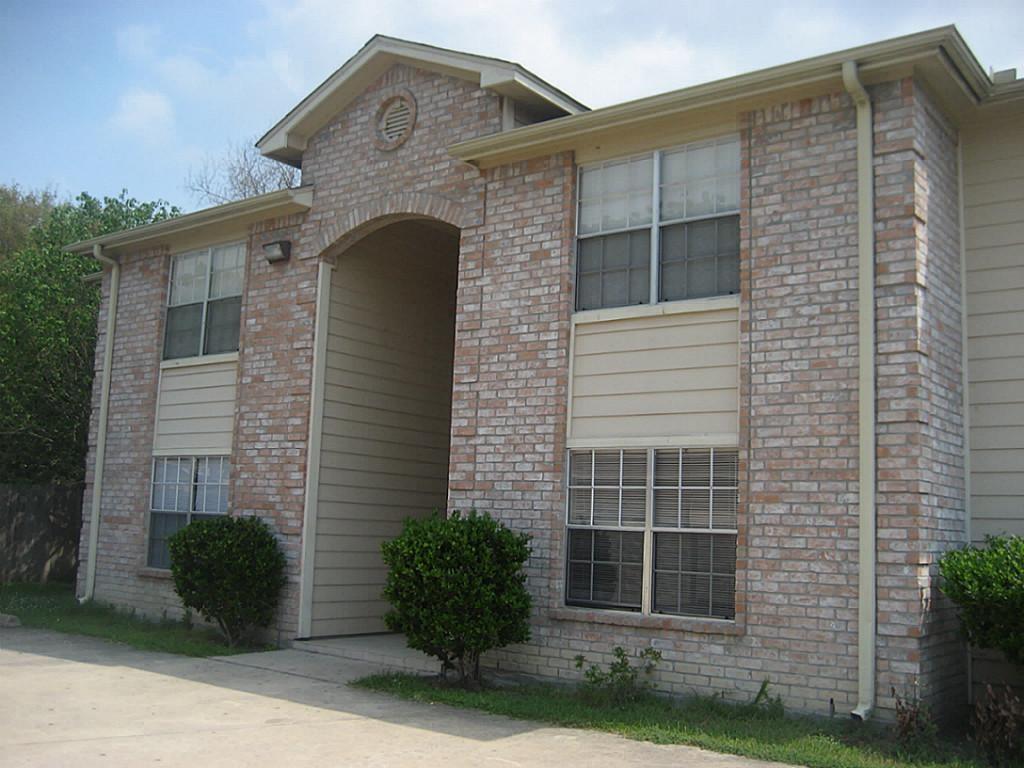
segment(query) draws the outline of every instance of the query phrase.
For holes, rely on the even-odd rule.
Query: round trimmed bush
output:
[[[254,628],[269,626],[273,619],[281,590],[285,583],[285,558],[275,537],[263,521],[255,517],[234,517],[222,516],[196,520],[173,534],[169,541],[172,573],[176,591],[185,606],[196,611],[208,621],[218,624],[230,647],[248,639]]]
[[[942,591],[958,606],[961,626],[969,642],[978,647],[1001,650],[1012,663],[1024,664],[1024,537],[989,537],[984,548],[967,548],[946,553],[941,560]]]
[[[527,535],[513,532],[488,516],[471,512],[466,517],[457,511],[447,518],[437,515],[421,520],[408,519],[400,536],[382,545],[383,558],[389,569],[383,595],[393,606],[384,618],[389,630],[405,633],[408,645],[440,659],[443,674],[455,667],[463,684],[480,682],[479,656],[488,650],[529,639],[530,596],[526,589],[523,567],[530,554]]]

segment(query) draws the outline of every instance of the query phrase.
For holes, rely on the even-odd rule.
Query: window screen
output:
[[[240,315],[241,297],[233,297],[210,301],[207,306],[206,336],[204,354],[214,354],[239,350]]]
[[[199,355],[203,323],[203,303],[168,307],[166,322],[164,353],[164,359],[172,359]]]
[[[590,309],[647,303],[650,295],[650,231],[645,231],[627,232],[582,240],[579,247],[579,264],[578,309]]]
[[[660,300],[668,301],[739,293],[739,216],[728,216],[723,218],[666,226],[661,230],[660,287]]]

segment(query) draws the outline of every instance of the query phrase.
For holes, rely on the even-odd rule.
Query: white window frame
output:
[[[739,508],[737,512],[737,525],[731,528],[712,528],[714,517],[714,451],[739,451],[735,445],[691,446],[698,450],[709,450],[713,453],[709,469],[710,483],[709,527],[667,527],[654,525],[654,490],[684,487],[657,485],[655,477],[655,456],[658,451],[685,451],[690,446],[663,446],[642,448],[574,447],[566,452],[565,510],[564,581],[562,603],[570,608],[583,608],[587,610],[707,622],[735,623],[735,619],[700,615],[659,612],[654,611],[654,534],[659,533],[677,534],[732,535],[738,539]],[[602,606],[582,606],[573,604],[569,598],[570,530],[643,533],[642,593],[640,610]],[[622,498],[622,465],[624,452],[646,451],[645,526],[593,525],[593,495],[591,501],[591,525],[575,524],[571,522],[571,488],[596,488],[604,486],[577,486],[572,484],[571,465],[572,453],[609,452],[618,451],[620,458],[620,523]],[[738,586],[738,564],[734,575]],[[593,484],[594,465],[592,464],[591,479]],[[734,585],[734,600],[738,590]],[[713,587],[709,592],[709,600],[713,592]],[[737,475],[737,492],[740,479]]]
[[[189,302],[181,304],[172,304],[175,264],[180,259],[205,253],[207,262],[200,320],[200,334],[198,351],[195,355],[178,358],[165,358],[167,326],[165,321],[164,336],[162,341],[161,362],[186,360],[196,357],[205,357],[237,353],[205,353],[208,307],[211,301],[243,295],[245,287],[245,268],[248,255],[246,242],[234,240],[171,254],[168,272],[165,305],[165,311],[172,308],[201,302]],[[239,293],[212,299],[210,295],[213,275],[213,254],[215,250],[239,246],[243,251],[242,272],[242,283],[239,288]]]
[[[636,306],[644,306],[687,301],[699,301],[717,297],[713,296],[660,301],[660,269],[661,229],[667,226],[719,219],[731,216],[741,215],[742,201],[738,201],[736,209],[689,217],[661,219],[661,171],[662,159],[665,154],[709,144],[714,145],[741,140],[738,132],[723,135],[641,153],[626,155],[578,166],[576,182],[575,221],[576,294],[574,298],[574,312],[587,312]],[[649,287],[649,299],[644,304],[584,309],[577,309],[579,282],[579,245],[582,240],[647,230],[650,234]],[[651,222],[644,225],[619,228],[580,234],[582,176],[587,171],[604,168],[611,165],[647,158],[652,158],[652,177]],[[740,143],[741,159],[742,163],[742,144]]]

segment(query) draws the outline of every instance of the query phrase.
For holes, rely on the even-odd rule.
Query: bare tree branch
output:
[[[262,194],[284,188],[295,186],[299,183],[300,173],[297,169],[262,156],[252,141],[246,142],[230,143],[220,156],[205,158],[198,168],[189,170],[185,183],[186,190],[192,194],[197,203],[217,205]]]

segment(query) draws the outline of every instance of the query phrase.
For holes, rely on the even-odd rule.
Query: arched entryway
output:
[[[398,221],[379,227],[338,253],[331,280],[324,376],[323,402],[309,637],[385,632],[382,616],[388,606],[380,597],[386,573],[380,554],[380,543],[397,535],[406,517],[421,517],[445,508],[447,493],[456,296],[459,254],[459,229],[438,220],[418,218]]]

